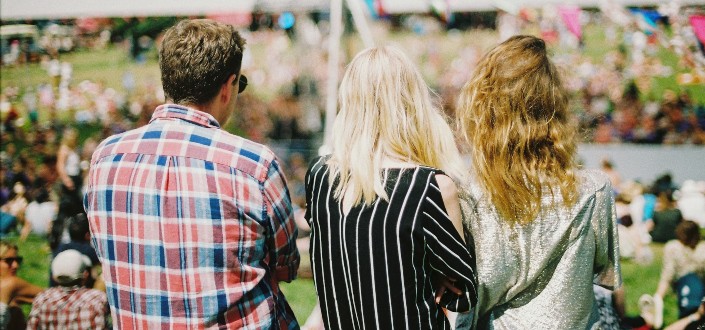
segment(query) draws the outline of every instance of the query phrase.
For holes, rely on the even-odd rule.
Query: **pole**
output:
[[[360,0],[345,0],[352,14],[354,22],[356,27],[366,48],[373,47],[374,45],[374,41],[366,19],[363,11],[360,5]]]
[[[331,27],[328,45],[328,74],[325,124],[323,145],[319,151],[319,154],[325,154],[330,153],[332,141],[332,130],[337,110],[337,92],[340,51],[340,40],[342,33],[342,18],[343,0],[331,0]]]

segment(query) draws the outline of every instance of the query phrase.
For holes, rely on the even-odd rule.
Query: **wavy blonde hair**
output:
[[[555,66],[549,59],[544,40],[531,36],[514,36],[489,51],[479,62],[472,77],[461,90],[456,111],[460,131],[470,146],[474,170],[482,187],[501,216],[510,221],[522,224],[531,222],[541,211],[541,201],[545,191],[549,191],[555,201],[556,192],[561,193],[564,206],[571,206],[577,201],[577,180],[575,174],[576,128],[568,111],[568,97]]]
[[[462,162],[451,129],[442,113],[437,106],[437,99],[426,84],[422,76],[408,57],[398,49],[388,46],[368,48],[359,53],[347,67],[339,89],[340,110],[333,127],[332,155],[327,164],[331,167],[330,184],[339,179],[334,196],[340,201],[349,188],[354,206],[362,202],[368,205],[378,196],[387,199],[382,174],[382,162],[385,157],[441,169],[453,179],[465,178]]]

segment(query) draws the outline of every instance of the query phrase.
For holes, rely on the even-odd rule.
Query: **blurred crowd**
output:
[[[52,27],[49,35],[62,36],[42,38],[42,46],[51,50],[36,63],[46,72],[46,79],[35,86],[5,81],[0,96],[0,238],[16,235],[21,242],[31,234],[47,238],[47,247],[55,256],[68,244],[88,244],[75,217],[81,213],[82,187],[92,153],[98,143],[109,136],[146,124],[156,106],[165,100],[159,81],[141,78],[133,71],[123,71],[120,86],[109,86],[103,81],[73,79],[73,63],[63,60],[60,54],[75,47],[101,48],[110,47],[111,33],[105,29],[73,40]],[[543,19],[524,17],[517,21],[503,18],[497,29],[479,29],[470,31],[448,30],[434,17],[411,17],[392,28],[382,24],[371,25],[375,38],[397,44],[417,63],[448,113],[453,113],[456,96],[485,50],[508,34],[521,30],[539,32],[556,50],[555,61],[564,71],[564,78],[572,96],[572,107],[578,119],[583,143],[705,144],[705,104],[696,102],[686,88],[658,90],[654,85],[656,79],[676,79],[676,70],[695,65],[685,55],[675,67],[663,62],[658,55],[662,42],[657,34],[645,34],[634,26],[621,27],[610,23],[607,17],[592,13],[586,17],[586,24],[605,26],[605,43],[616,46],[597,60],[585,53],[583,41],[568,34],[560,24]],[[243,61],[243,69],[252,87],[238,98],[238,110],[225,128],[255,141],[271,146],[282,160],[302,238],[306,238],[304,179],[308,163],[320,142],[325,114],[327,74],[328,23],[298,14],[296,28],[283,31],[270,22],[268,28],[251,29],[245,36],[250,48]],[[621,256],[647,265],[654,257],[648,243],[678,240],[677,227],[688,220],[705,229],[705,182],[685,181],[679,187],[668,174],[649,182],[625,182],[606,160],[602,169],[612,177],[616,200]],[[149,61],[150,51],[159,44],[159,36],[144,36],[122,43],[136,62]],[[9,274],[14,273],[22,260],[16,258],[18,247],[6,246],[0,256],[8,259],[0,265]],[[359,39],[348,35],[342,43],[343,53],[340,69],[361,46]],[[23,282],[12,282],[27,289],[29,297],[38,294],[40,289]],[[15,65],[26,65],[17,55]],[[302,273],[311,269],[302,263]],[[670,255],[664,255],[664,263],[669,262]],[[23,51],[14,43],[17,52]]]

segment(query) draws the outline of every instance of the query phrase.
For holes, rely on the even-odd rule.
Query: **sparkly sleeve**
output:
[[[466,293],[459,297],[447,290],[441,299],[440,305],[451,311],[458,312],[467,312],[475,305],[477,296],[476,285],[475,263],[474,258],[463,243],[459,234],[448,217],[440,190],[433,175],[423,208],[423,229],[430,266],[436,272],[444,276],[456,279],[455,285]]]
[[[596,249],[594,267],[594,284],[613,290],[621,285],[621,274],[615,206],[612,187],[606,177],[604,186],[595,193],[595,208],[593,213],[592,222],[596,237]]]

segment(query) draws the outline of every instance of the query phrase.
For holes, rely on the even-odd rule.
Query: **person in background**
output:
[[[663,263],[659,283],[654,296],[662,299],[671,287],[676,294],[680,319],[697,311],[700,302],[705,296],[705,242],[701,239],[699,226],[694,221],[682,221],[675,229],[676,238],[667,242],[664,247],[663,256]]]
[[[603,158],[601,162],[601,168],[603,172],[607,174],[616,196],[618,194],[621,192],[621,186],[622,182],[621,175],[615,169],[613,164],[611,160],[607,158]]]
[[[55,194],[53,194],[53,188],[58,176],[56,172],[56,156],[45,156],[37,168],[37,175],[28,190],[28,196],[30,201],[25,211],[26,224],[33,234],[46,238],[50,231],[53,220],[56,219],[58,211],[58,205],[55,199]]]
[[[244,91],[247,81],[241,70],[245,41],[232,26],[206,19],[181,20],[165,32],[159,51],[161,77],[167,103],[157,107],[147,125],[109,137],[101,142],[92,155],[84,202],[90,224],[92,241],[101,262],[114,326],[118,328],[154,328],[295,329],[299,325],[278,283],[292,281],[296,276],[300,257],[295,243],[297,235],[287,183],[278,159],[268,147],[229,133],[221,128],[234,112],[238,94]]]
[[[67,218],[74,216],[79,213],[84,213],[82,202],[82,186],[83,178],[81,174],[80,162],[80,158],[76,149],[78,141],[78,132],[72,128],[68,128],[63,131],[63,134],[57,155],[57,160],[56,167],[61,187],[59,197],[59,202],[58,213],[52,224],[49,239],[49,243],[52,250],[55,250],[58,245],[69,241],[65,231],[65,222]]]
[[[9,233],[13,227],[20,226],[20,240],[24,241],[29,234],[30,226],[26,225],[25,211],[28,205],[28,201],[25,195],[26,190],[24,184],[18,181],[14,183],[12,193],[9,200],[0,207],[0,217],[2,217],[0,228],[0,236]]]
[[[0,328],[5,329],[24,329],[26,324],[24,315],[20,307],[21,304],[31,304],[35,296],[41,292],[42,288],[34,285],[17,276],[17,272],[24,258],[18,255],[18,246],[5,241],[0,241]]]
[[[683,217],[681,211],[677,208],[671,191],[669,190],[663,190],[658,193],[656,207],[651,221],[646,224],[648,230],[651,236],[653,242],[665,243],[676,238],[675,228],[683,221]]]
[[[705,297],[701,302],[701,303],[697,311],[685,317],[681,318],[677,321],[665,328],[665,330],[700,330],[705,329]]]
[[[56,255],[51,264],[52,278],[59,286],[47,289],[36,296],[33,302],[31,311],[28,318],[27,329],[58,329],[95,330],[110,329],[110,313],[105,292],[85,287],[86,282],[90,277],[91,262],[86,256],[75,250],[66,250]]]
[[[593,290],[593,283],[612,291],[621,285],[618,239],[613,190],[609,178],[599,170],[578,170],[576,163],[576,127],[568,107],[568,96],[557,70],[548,55],[545,41],[532,36],[521,35],[510,38],[485,54],[478,64],[473,75],[461,91],[456,112],[461,134],[469,144],[472,160],[472,176],[461,186],[461,201],[465,226],[475,240],[468,246],[476,250],[479,293],[474,321],[477,328],[511,329],[588,329],[601,327]]]
[[[67,228],[70,238],[70,242],[61,244],[57,247],[54,258],[61,252],[69,250],[75,250],[90,259],[91,265],[88,269],[91,276],[87,278],[84,284],[86,287],[98,289],[104,291],[105,289],[101,274],[101,265],[98,257],[93,247],[90,243],[90,232],[88,220],[85,214],[81,213],[67,219]],[[50,287],[54,287],[58,284],[50,273]]]
[[[324,325],[328,329],[446,329],[452,325],[444,309],[462,313],[470,311],[476,300],[474,259],[463,243],[469,238],[463,234],[456,187],[451,178],[464,177],[461,159],[450,129],[439,109],[434,105],[429,89],[419,72],[402,51],[392,47],[373,47],[358,53],[347,68],[339,89],[340,111],[335,121],[331,155],[319,157],[312,162],[305,179],[307,208],[305,216],[311,227],[311,262]]]

